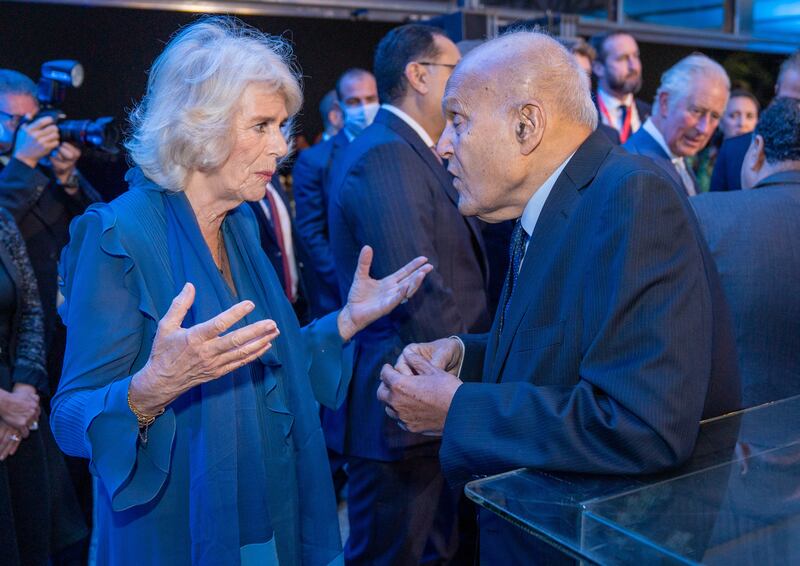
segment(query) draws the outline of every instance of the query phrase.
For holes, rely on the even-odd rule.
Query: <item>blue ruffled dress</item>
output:
[[[334,313],[301,330],[271,266],[261,250],[256,222],[247,205],[230,211],[222,226],[237,296],[233,294],[215,268],[184,194],[164,192],[135,168],[126,176],[132,189],[111,203],[93,206],[71,226],[71,241],[62,254],[61,271],[63,302],[59,310],[69,332],[62,379],[52,405],[52,429],[65,453],[89,458],[91,470],[98,480],[97,516],[98,562],[104,564],[226,565],[231,564],[330,564],[342,561],[334,495],[316,401],[335,408],[345,397],[352,369],[352,349],[341,342]],[[202,322],[240,300],[251,299],[256,307],[243,324],[266,318],[274,319],[282,333],[267,353],[248,366],[193,389],[176,399],[149,429],[146,444],[138,438],[138,422],[127,406],[127,392],[131,377],[147,362],[159,321],[186,280],[196,284],[196,300],[183,326]]]

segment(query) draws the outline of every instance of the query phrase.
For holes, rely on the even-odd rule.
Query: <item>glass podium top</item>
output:
[[[603,564],[657,563],[662,564],[800,564],[800,396],[796,396],[703,422],[693,455],[684,466],[667,473],[643,476],[607,476],[545,472],[523,469],[470,482],[465,491],[472,500],[577,559]]]

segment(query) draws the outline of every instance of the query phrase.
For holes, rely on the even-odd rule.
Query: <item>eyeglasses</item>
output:
[[[0,120],[4,121],[8,121],[9,125],[14,129],[19,125],[24,116],[10,113],[0,110]]]
[[[430,62],[418,62],[419,65],[428,66],[440,66],[445,67],[450,69],[454,69],[456,66],[456,64],[449,64]]]

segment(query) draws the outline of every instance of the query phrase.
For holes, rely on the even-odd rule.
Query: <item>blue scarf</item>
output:
[[[256,308],[230,330],[267,318],[275,320],[281,332],[271,349],[257,361],[191,390],[173,404],[174,411],[191,410],[190,493],[194,564],[238,564],[241,547],[266,543],[274,537],[281,564],[324,563],[337,553],[338,541],[330,539],[337,530],[310,532],[307,514],[315,508],[319,519],[335,518],[335,504],[325,488],[327,469],[323,473],[306,467],[319,467],[319,457],[325,457],[309,380],[295,378],[308,371],[303,337],[294,314],[270,265],[260,247],[251,212],[243,205],[229,213],[223,223],[222,230],[237,298],[219,273],[198,226],[195,215],[184,193],[163,193],[167,224],[167,241],[176,295],[188,281],[196,287],[196,298],[183,324],[185,328],[211,319],[240,300],[251,299]],[[324,494],[309,501],[316,490]]]

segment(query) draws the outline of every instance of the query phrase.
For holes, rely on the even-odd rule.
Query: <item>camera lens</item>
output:
[[[103,117],[95,120],[63,120],[58,125],[59,132],[62,142],[69,142],[78,145],[96,148],[108,153],[118,153],[117,143],[119,138],[119,132],[111,117]]]

